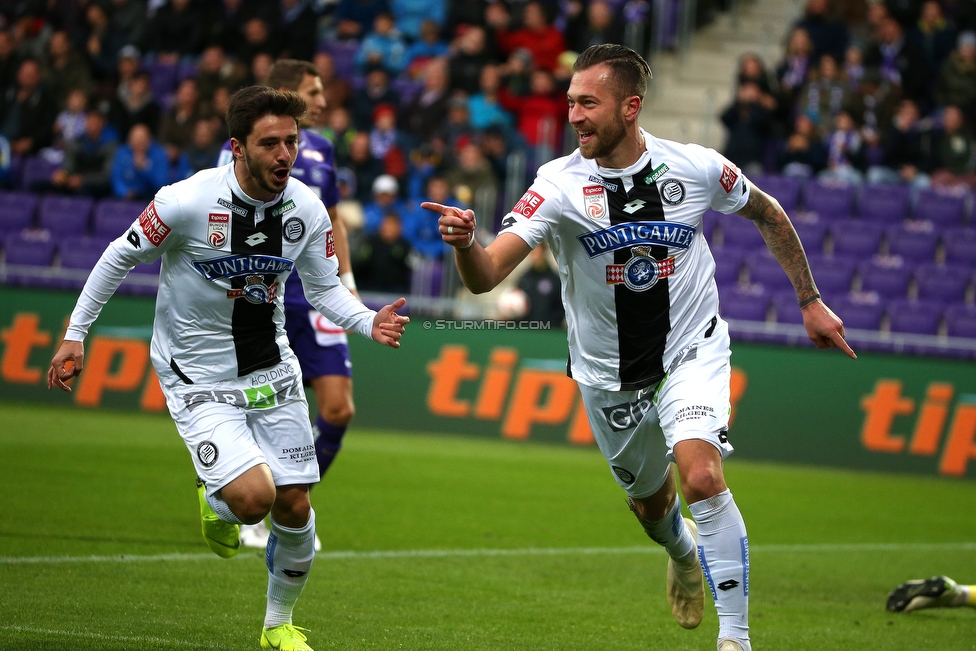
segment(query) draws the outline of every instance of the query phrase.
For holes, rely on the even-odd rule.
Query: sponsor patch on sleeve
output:
[[[159,217],[156,211],[153,200],[145,209],[139,217],[139,223],[145,236],[149,242],[158,247],[170,233],[172,229],[163,222]]]
[[[335,256],[335,240],[333,230],[330,229],[327,233],[326,238],[326,256],[331,257]]]
[[[738,173],[735,167],[731,166],[728,164],[723,164],[723,170],[720,179],[720,183],[725,191],[727,193],[731,192],[738,179]]]
[[[512,212],[520,214],[529,219],[544,202],[544,198],[532,190],[528,190],[516,204]]]

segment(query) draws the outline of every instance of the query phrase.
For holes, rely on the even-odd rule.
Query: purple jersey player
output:
[[[286,319],[285,326],[291,346],[299,360],[304,380],[314,391],[319,412],[314,424],[315,445],[320,474],[324,476],[341,447],[342,438],[354,413],[350,359],[347,338],[343,330],[313,308],[306,298],[298,274],[292,274],[286,283],[284,299]],[[318,195],[327,209],[333,224],[340,279],[348,289],[355,291],[345,226],[335,209],[339,199],[335,171],[334,148],[330,140],[302,127],[297,158],[292,169],[292,176],[304,183]],[[325,107],[324,93],[319,71],[311,63],[290,59],[276,61],[269,74],[267,85],[277,89],[295,91],[305,100],[309,110],[300,126],[309,127]],[[267,527],[262,524],[242,527],[241,538],[243,546],[265,548],[268,536]],[[218,156],[218,166],[232,162],[229,141]]]

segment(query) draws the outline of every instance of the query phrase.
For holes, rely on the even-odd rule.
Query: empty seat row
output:
[[[766,175],[752,179],[756,185],[778,200],[788,213],[804,210],[815,213],[824,220],[846,219],[856,215],[866,221],[876,221],[892,223],[905,219],[920,219],[947,226],[955,226],[972,222],[973,198],[972,193],[949,192],[941,189],[927,189],[919,191],[913,202],[912,191],[908,186],[867,184],[860,186],[812,181],[791,177]]]
[[[908,334],[939,335],[964,338],[976,338],[976,306],[969,304],[946,304],[939,301],[902,299],[883,301],[857,294],[851,294],[831,300],[830,307],[844,322],[845,328],[875,331],[887,331]],[[721,302],[720,311],[725,318],[737,320],[794,324],[803,324],[802,315],[797,306],[795,294],[778,292],[773,294],[742,292],[734,288],[728,288],[721,292]]]
[[[89,197],[57,195],[53,194],[41,196],[28,192],[0,192],[0,238],[32,228],[45,229],[60,237],[91,235],[97,237],[113,239],[123,233],[139,215],[145,207],[145,202],[114,199],[95,200]]]

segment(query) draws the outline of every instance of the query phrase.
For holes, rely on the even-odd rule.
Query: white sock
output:
[[[270,518],[271,530],[266,550],[266,561],[269,571],[269,578],[265,627],[270,628],[286,623],[291,623],[293,609],[306,583],[314,556],[315,514],[310,508],[309,519],[305,526],[299,529],[286,528],[275,522],[274,517]]]
[[[696,550],[694,540],[681,515],[681,499],[676,496],[673,506],[662,519],[655,521],[649,521],[637,516],[648,536],[664,548],[671,557],[677,561],[693,561]]]
[[[207,496],[207,500],[221,520],[228,523],[242,525],[244,524],[231,510],[229,506],[220,496],[219,490],[214,493]]]
[[[698,525],[698,553],[705,577],[713,596],[719,620],[719,638],[732,638],[748,644],[748,604],[749,570],[748,538],[744,522],[730,491],[726,490],[710,498],[691,504],[689,508]]]

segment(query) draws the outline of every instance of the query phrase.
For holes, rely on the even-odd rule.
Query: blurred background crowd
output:
[[[788,33],[781,61],[772,69],[756,56],[746,55],[740,61],[734,102],[720,116],[729,133],[725,154],[749,173],[776,171],[786,175],[850,182],[908,184],[914,187],[976,187],[976,156],[971,128],[976,119],[976,3],[959,0],[896,0],[872,3],[854,1],[808,0],[803,16]]]

